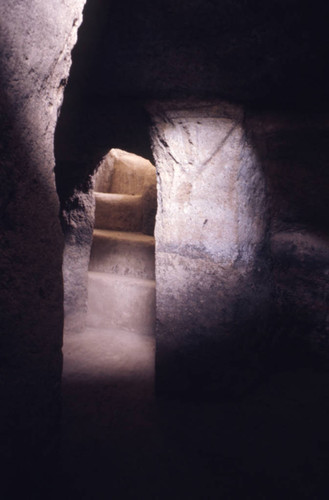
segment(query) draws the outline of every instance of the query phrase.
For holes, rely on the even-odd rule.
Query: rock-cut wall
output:
[[[269,260],[266,239],[268,221],[265,184],[262,168],[244,130],[244,114],[242,108],[221,102],[186,101],[182,102],[165,102],[149,107],[154,123],[152,130],[153,148],[158,176],[158,208],[156,220],[156,376],[158,391],[211,392],[217,389],[234,391],[251,382],[258,368],[257,352],[259,344],[265,341],[267,316],[270,302]]]
[[[1,246],[0,261],[1,340],[0,357],[1,421],[1,454],[8,466],[14,465],[16,473],[34,467],[36,459],[42,464],[55,446],[60,407],[60,384],[62,361],[61,353],[63,316],[62,261],[63,240],[58,217],[59,209],[54,180],[54,131],[71,62],[71,51],[76,41],[78,28],[82,20],[82,12],[85,0],[55,0],[48,2],[41,0],[8,0],[0,3],[0,130],[0,178],[1,201],[0,216]],[[34,473],[28,476],[30,481],[37,477]]]
[[[329,307],[329,258],[328,247],[329,241],[328,200],[329,178],[328,162],[329,126],[327,113],[303,110],[298,113],[285,112],[251,113],[247,121],[254,146],[259,151],[267,182],[270,219],[269,236],[271,255],[273,282],[273,298],[275,303],[273,328],[272,359],[290,356],[290,364],[301,354],[311,352],[317,355],[328,357]]]

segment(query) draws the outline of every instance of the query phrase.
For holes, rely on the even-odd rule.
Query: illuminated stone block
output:
[[[150,108],[153,119],[152,137],[158,177],[158,209],[156,221],[156,333],[157,353],[156,366],[157,386],[160,391],[205,391],[220,387],[230,388],[251,377],[252,368],[248,360],[254,356],[253,345],[260,334],[268,306],[258,307],[267,302],[269,293],[268,262],[265,246],[265,235],[267,222],[264,181],[261,168],[244,132],[242,109],[225,103],[188,102],[157,104]]]

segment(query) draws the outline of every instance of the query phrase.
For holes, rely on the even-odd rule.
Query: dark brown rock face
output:
[[[304,2],[303,6],[296,0],[264,2],[260,0],[232,0],[214,1],[210,0],[166,1],[156,0],[151,3],[146,0],[140,1],[137,8],[131,0],[105,5],[99,0],[93,0],[87,8],[85,19],[85,30],[81,41],[85,56],[77,62],[76,73],[82,76],[80,83],[86,91],[93,89],[104,97],[112,94],[124,96],[169,97],[203,96],[216,95],[228,100],[265,105],[305,105],[305,99],[322,105],[329,92],[323,82],[329,75],[326,62],[328,58],[327,7],[324,2]]]
[[[14,464],[16,484],[18,474],[25,471],[27,480],[32,482],[36,479],[34,467],[45,462],[57,446],[60,406],[60,386],[62,362],[61,352],[63,319],[62,264],[63,239],[58,218],[59,207],[55,187],[53,171],[54,164],[53,147],[54,131],[63,92],[63,82],[67,77],[70,64],[70,52],[76,40],[77,27],[81,20],[82,2],[60,0],[50,5],[37,0],[26,3],[11,0],[0,5],[1,29],[1,93],[0,97],[1,135],[1,213],[0,217],[1,237],[0,270],[1,275],[0,306],[1,351],[0,356],[1,420],[1,457],[9,468]],[[7,471],[2,469],[4,480]]]
[[[253,132],[254,146],[259,149],[266,174],[271,222],[269,234],[272,258],[275,305],[276,329],[275,338],[281,348],[295,351],[299,349],[311,349],[321,354],[328,353],[328,295],[329,291],[328,268],[329,264],[328,255],[328,192],[329,186],[328,153],[329,136],[328,119],[325,115],[300,113],[299,115],[274,113],[251,118],[249,125]]]

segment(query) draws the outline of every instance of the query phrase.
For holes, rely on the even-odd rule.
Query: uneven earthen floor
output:
[[[61,498],[76,499],[230,499],[327,498],[327,469],[329,461],[329,372],[306,363],[291,370],[284,368],[276,370],[251,393],[240,399],[213,402],[155,400],[153,391],[154,377],[154,340],[149,337],[123,331],[104,331],[88,329],[84,334],[66,336],[64,350],[62,449],[63,475]]]

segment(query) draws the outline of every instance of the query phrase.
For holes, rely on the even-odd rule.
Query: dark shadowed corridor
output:
[[[154,341],[150,337],[119,331],[88,331],[81,336],[67,337],[64,353],[62,447],[63,472],[61,498],[100,499],[233,499],[325,499],[328,493],[327,472],[329,456],[329,372],[314,360],[301,357],[293,366],[289,359],[286,365],[273,367],[272,372],[244,397],[194,401],[154,399]]]

